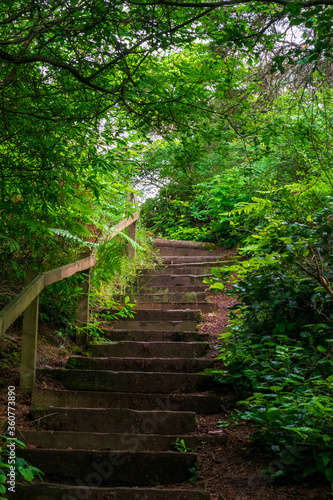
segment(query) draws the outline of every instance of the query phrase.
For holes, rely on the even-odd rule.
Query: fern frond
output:
[[[48,230],[57,236],[59,236],[65,239],[69,240],[73,242],[78,243],[82,246],[87,247],[97,246],[97,244],[92,242],[86,241],[75,235],[74,235],[67,230],[58,228],[48,228]]]
[[[0,240],[4,240],[4,244],[7,246],[9,251],[12,252],[18,251],[20,250],[20,246],[19,245],[14,239],[10,238],[3,234],[0,234]]]
[[[260,198],[253,197],[252,200],[254,202],[241,202],[237,203],[232,211],[228,214],[229,216],[236,215],[240,215],[243,213],[247,214],[251,213],[260,214],[262,211],[268,209],[266,208],[271,208],[272,204],[273,203],[269,200]]]
[[[122,264],[122,258],[124,253],[125,247],[124,243],[112,240],[99,244],[97,254],[97,262],[94,269],[94,279],[98,284],[98,282],[107,283],[112,279],[115,274],[120,272]]]

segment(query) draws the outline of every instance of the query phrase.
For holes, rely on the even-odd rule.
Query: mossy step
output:
[[[190,373],[147,372],[125,371],[79,370],[69,370],[62,368],[55,369],[38,369],[36,375],[59,381],[66,389],[73,390],[107,391],[114,392],[167,393],[181,390],[185,392],[205,391],[211,389],[212,385],[212,378],[208,375],[202,375]]]
[[[145,342],[124,341],[120,342],[100,342],[88,345],[87,352],[89,353],[94,357],[140,357],[171,358],[178,357],[182,358],[201,357],[205,355],[209,348],[209,344],[206,342],[173,342],[159,341]]]
[[[188,260],[182,260],[175,262],[178,259],[174,259],[174,261],[169,263],[168,264],[164,262],[168,269],[174,269],[185,267],[210,267],[208,268],[216,267],[220,267],[232,264],[234,260],[230,259],[214,259],[216,260],[207,259],[194,261],[192,262],[190,257]]]
[[[134,318],[132,319],[121,319],[108,323],[115,329],[128,329],[137,330],[152,331],[150,330],[156,331],[156,330],[177,332],[182,331],[195,331],[198,323],[199,322],[191,320],[160,321],[156,320],[143,321],[139,321]]]
[[[43,409],[32,407],[31,413],[35,420],[38,420],[38,426],[49,430],[60,431],[99,432],[105,433],[111,430],[114,433],[141,434],[169,434],[173,433],[181,435],[195,430],[197,426],[194,412],[182,412],[155,410],[138,410],[123,408],[64,408],[54,407],[47,409]]]
[[[217,267],[207,263],[204,265],[199,264],[195,265],[171,265],[161,268],[150,269],[140,275],[144,277],[148,275],[152,276],[175,275],[182,275],[186,274],[193,275],[203,275],[210,276],[212,275],[211,271],[212,267]],[[219,264],[218,267],[221,267],[226,264]]]
[[[50,431],[42,430],[30,431],[20,430],[20,438],[28,447],[33,446],[55,449],[92,450],[133,451],[166,451],[175,449],[174,444],[177,439],[184,439],[186,448],[192,450],[210,445],[221,446],[225,445],[227,441],[226,434],[203,434],[180,436],[176,434],[165,435],[153,434],[137,434],[123,433],[125,434],[95,432],[91,433],[76,432]]]
[[[46,481],[58,480],[78,484],[83,483],[97,486],[120,485],[129,485],[143,486],[161,484],[173,484],[188,481],[191,476],[190,468],[195,467],[197,456],[193,453],[159,452],[123,452],[119,453],[106,451],[58,450],[46,449],[26,449],[20,450],[20,455],[30,463],[44,471]]]
[[[215,250],[218,248],[215,244],[207,242],[203,242],[187,240],[180,240],[158,237],[154,237],[153,240],[154,246],[157,248],[169,247],[174,248],[188,249],[189,248],[203,250]]]
[[[190,341],[207,341],[210,335],[206,334],[201,334],[197,331],[185,331],[177,332],[156,330],[146,331],[134,331],[131,329],[115,329],[111,328],[103,328],[101,334],[103,338],[113,341],[136,341],[140,342],[161,341],[181,341],[185,342]]]
[[[151,274],[145,274],[144,276],[140,276],[136,277],[133,281],[133,286],[141,287],[146,286],[154,286],[163,287],[178,286],[180,285],[185,286],[194,285],[198,284],[203,285],[203,279],[211,277],[211,273],[191,274],[187,273],[179,274],[166,273],[161,275]],[[206,285],[207,288],[210,285]]]
[[[92,500],[210,500],[210,494],[206,491],[182,489],[167,489],[153,488],[149,489],[145,488],[129,487],[102,488],[87,486],[79,486],[43,483],[45,484],[33,484],[17,485],[17,497],[21,500],[75,500],[79,499]]]
[[[165,246],[157,248],[157,256],[160,258],[172,256],[213,256],[220,257],[223,253],[217,250],[203,250],[196,248],[190,248],[168,247]]]
[[[189,285],[185,285],[179,284],[179,285],[163,287],[163,284],[155,286],[150,286],[150,284],[146,284],[143,286],[138,286],[134,285],[126,289],[123,295],[127,295],[145,293],[165,293],[163,294],[172,293],[181,293],[194,292],[198,293],[209,292],[209,284],[202,283],[199,282],[194,284]]]
[[[176,302],[159,302],[149,303],[149,308],[153,308],[159,310],[168,310],[173,308],[186,309],[200,309],[203,315],[212,312],[216,312],[219,308],[217,303],[209,302],[186,302],[178,301]],[[144,309],[147,305],[147,303],[138,301],[135,304],[134,310]]]
[[[214,367],[214,359],[196,358],[184,358],[166,358],[162,359],[129,357],[125,358],[99,358],[81,357],[77,356],[75,357],[70,357],[65,368],[73,369],[96,370],[130,371],[161,372],[173,372],[192,373],[203,372],[205,369]]]
[[[239,260],[239,256],[229,255],[222,255],[224,254],[216,255],[209,254],[207,255],[194,255],[190,256],[178,255],[169,255],[162,258],[164,264],[167,265],[171,264],[192,263],[209,262],[214,264],[215,262],[220,261],[228,262],[228,263]]]
[[[192,411],[201,414],[208,414],[219,413],[221,410],[221,396],[213,392],[197,393],[175,393],[171,394],[151,393],[141,393],[119,392],[88,391],[52,390],[35,390],[32,394],[32,406],[41,408],[56,407],[79,408],[130,408],[138,410],[149,410]]]
[[[203,318],[200,310],[184,310],[182,309],[168,310],[160,312],[153,309],[149,309],[147,306],[146,308],[135,312],[133,320],[130,318],[126,318],[125,321],[139,321],[145,322],[156,321],[160,322],[164,321],[168,322],[191,321],[199,323],[203,320]],[[100,312],[104,314],[109,312],[111,313],[115,311],[106,309],[101,309]]]
[[[185,303],[196,303],[204,301],[207,295],[207,292],[198,292],[194,291],[190,292],[163,293],[147,293],[146,291],[142,291],[139,293],[131,294],[130,297],[131,302],[135,302],[148,303],[152,302],[163,303],[167,303],[171,304],[184,302]],[[135,317],[137,319],[136,314]]]

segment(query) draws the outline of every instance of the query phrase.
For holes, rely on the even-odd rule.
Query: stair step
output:
[[[88,352],[94,357],[148,357],[171,358],[178,357],[182,358],[197,357],[203,357],[209,348],[209,344],[205,342],[148,342],[122,341],[124,342],[102,342],[94,344],[88,345]]]
[[[45,474],[45,481],[58,479],[64,481],[71,481],[77,484],[83,483],[100,487],[110,485],[132,485],[143,486],[161,484],[173,484],[189,480],[191,476],[189,468],[194,467],[197,460],[196,454],[192,453],[160,452],[129,452],[89,451],[72,450],[30,449],[26,448],[19,451],[21,456],[36,467],[42,469]]]
[[[108,392],[97,391],[43,390],[35,390],[32,394],[32,406],[40,408],[55,407],[82,408],[130,408],[138,410],[148,410],[193,411],[199,414],[208,414],[219,413],[221,410],[221,398],[218,394],[209,392],[203,393],[176,393],[172,394],[150,393]]]
[[[157,248],[169,247],[174,248],[178,248],[187,249],[187,248],[207,250],[216,249],[216,245],[208,242],[203,242],[187,240],[180,240],[158,237],[154,237],[153,240],[154,246]]]
[[[197,427],[195,413],[191,412],[153,410],[137,410],[125,408],[67,408],[55,407],[44,409],[32,407],[31,412],[40,427],[55,431],[77,431],[79,428],[81,432],[100,432],[105,433],[111,430],[116,433],[139,434],[169,434],[173,433],[181,435],[194,431]]]
[[[169,358],[171,359],[137,358],[134,357],[130,358],[100,358],[81,357],[78,356],[74,357],[70,357],[65,368],[75,369],[94,370],[132,371],[159,372],[174,372],[191,373],[201,372],[208,368],[213,368],[214,364],[214,359],[196,358]]]
[[[232,263],[236,261],[239,261],[240,257],[232,254],[226,255],[213,255],[211,253],[207,255],[192,255],[187,256],[181,255],[170,255],[162,257],[163,264],[167,265],[171,264],[192,263],[197,264],[195,263],[205,262],[212,263],[212,265],[215,265],[215,262],[222,261],[229,263]]]
[[[212,378],[208,375],[201,375],[190,373],[148,372],[123,371],[119,372],[115,371],[87,370],[69,370],[62,368],[56,369],[41,369],[37,370],[37,375],[59,381],[66,389],[75,390],[107,391],[114,392],[142,392],[167,393],[181,390],[185,392],[205,391],[211,389],[212,385]]]
[[[164,321],[168,322],[191,321],[199,323],[203,320],[202,315],[200,310],[194,310],[172,309],[160,312],[153,309],[146,308],[135,312],[133,321],[141,321],[145,322],[149,321],[157,321],[159,322]],[[101,309],[100,313],[111,313],[112,315],[113,310]],[[126,318],[125,321],[131,321],[131,318]]]
[[[130,298],[132,302],[138,302],[145,303],[143,302],[151,303],[149,302],[166,303],[170,304],[180,302],[189,303],[194,303],[203,302],[207,296],[207,292],[199,292],[191,291],[193,292],[162,293],[147,293],[146,291],[142,291],[137,294],[131,294]],[[136,314],[135,317],[137,319]]]
[[[161,282],[161,285],[154,286],[150,286],[148,283],[143,286],[137,286],[133,285],[131,288],[127,288],[124,295],[130,295],[144,293],[161,293],[165,294],[172,293],[183,293],[192,292],[201,293],[205,292],[209,293],[209,284],[201,283],[194,284],[190,285],[183,285],[181,284],[173,286],[164,286]]]
[[[197,449],[203,446],[212,445],[221,446],[226,444],[227,437],[223,433],[209,435],[203,434],[180,436],[174,433],[170,435],[148,434],[131,434],[127,432],[123,434],[111,433],[91,432],[87,433],[81,432],[70,432],[37,430],[33,431],[20,430],[20,439],[29,447],[33,446],[40,448],[60,449],[93,450],[128,451],[152,451],[156,450],[163,451],[174,450],[174,444],[178,438],[184,438],[185,444],[188,449]]]
[[[179,301],[175,302],[154,302],[149,303],[149,309],[167,310],[171,308],[188,309],[198,309],[204,314],[217,311],[219,307],[217,303],[209,302],[184,302]],[[135,303],[135,311],[146,308],[147,307],[147,303],[139,301]]]
[[[223,248],[218,248],[214,245],[210,243],[198,242],[174,240],[169,240],[161,238],[153,239],[155,247],[158,251],[159,256],[177,255],[184,256],[193,256],[198,255],[203,256],[207,255],[212,256],[214,255],[219,256],[223,253]]]
[[[186,274],[193,275],[205,275],[210,276],[212,275],[211,271],[212,267],[216,267],[211,264],[199,265],[187,265],[181,264],[183,265],[171,265],[166,267],[155,269],[150,269],[145,273],[141,274],[142,277],[149,276],[177,275],[182,275]],[[221,266],[225,264],[221,264]]]
[[[110,326],[116,329],[124,329],[141,330],[148,331],[152,330],[154,331],[158,330],[167,331],[179,332],[184,331],[192,331],[196,329],[198,322],[190,320],[178,321],[138,321],[134,318],[132,319],[121,319],[111,322]]]
[[[48,483],[40,484],[17,484],[17,489],[18,498],[22,500],[75,500],[79,499],[92,500],[184,500],[210,500],[210,494],[206,491],[182,489],[141,488],[133,487],[130,488],[126,487],[102,488],[86,486],[81,486],[65,485]]]
[[[232,260],[231,259],[225,260],[227,259],[214,259],[216,260],[209,259],[205,259],[202,261],[196,261],[192,262],[190,257],[190,259],[186,261],[172,262],[167,265],[164,269],[176,269],[185,267],[185,268],[189,267],[198,268],[203,267],[207,267],[210,269],[213,267],[220,267],[232,264]]]
[[[198,284],[203,285],[203,280],[206,278],[210,278],[211,274],[203,273],[194,275],[186,273],[182,274],[181,273],[177,274],[166,273],[162,275],[151,274],[147,274],[143,277],[137,277],[133,283],[133,285],[137,287],[150,286],[166,287],[175,286],[180,286],[178,285],[186,286]],[[204,285],[208,288],[210,285]]]
[[[210,336],[207,334],[201,334],[197,331],[184,331],[178,332],[154,330],[148,331],[133,331],[129,329],[122,329],[104,328],[102,335],[103,337],[112,341],[136,341],[140,342],[161,341],[196,341],[207,341]]]
[[[164,258],[162,257],[177,256],[212,256],[221,257],[221,250],[203,250],[196,248],[189,248],[167,247],[159,247],[158,250],[158,256]]]

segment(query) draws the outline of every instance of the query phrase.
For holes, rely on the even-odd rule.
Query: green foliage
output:
[[[333,448],[332,431],[333,423],[332,383],[333,379],[332,348],[333,303],[330,281],[332,277],[332,198],[323,196],[324,186],[319,184],[304,191],[301,187],[290,186],[273,194],[265,223],[258,226],[251,236],[247,237],[241,252],[250,256],[246,260],[228,268],[215,269],[211,284],[227,281],[233,283],[233,288],[225,291],[238,297],[239,303],[231,309],[231,323],[227,333],[221,336],[218,359],[223,361],[225,369],[214,374],[221,383],[234,383],[245,396],[239,403],[243,408],[234,414],[232,421],[251,420],[258,429],[253,438],[268,446],[277,454],[278,460],[275,467],[270,472],[275,476],[290,475],[297,479],[319,472],[326,475],[327,479],[332,482]],[[263,206],[260,199],[251,204],[251,211],[261,212]],[[247,211],[248,206],[241,206],[237,211]]]
[[[199,479],[197,472],[197,468],[196,467],[192,467],[188,469],[191,474],[191,476],[189,480],[190,483],[194,483],[198,481]]]
[[[15,452],[15,459],[10,456],[8,445],[15,442],[15,449],[24,448],[25,444],[15,438],[10,438],[7,436],[1,435],[0,448],[0,493],[2,499],[4,494],[5,496],[7,490],[4,484],[7,480],[7,475],[13,466],[14,468],[16,481],[25,481],[32,482],[36,476],[42,481],[44,473],[21,458],[17,457]]]
[[[185,443],[184,439],[177,438],[175,442],[172,443],[173,446],[175,450],[181,453],[193,452],[193,449],[187,447]]]

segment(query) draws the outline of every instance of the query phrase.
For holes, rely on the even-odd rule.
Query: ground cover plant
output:
[[[333,199],[323,195],[324,187],[319,184],[303,192],[295,193],[295,186],[290,186],[278,194],[264,225],[247,238],[241,252],[248,259],[228,269],[215,269],[214,282],[223,287],[223,281],[234,284],[226,292],[238,298],[238,304],[232,308],[230,315],[231,323],[226,333],[220,337],[218,359],[223,360],[225,368],[214,373],[220,383],[233,383],[240,392],[239,408],[229,421],[251,420],[258,431],[252,437],[277,453],[276,469],[266,471],[274,476],[286,476],[301,480],[315,473],[320,473],[333,483],[333,444],[332,439],[333,411],[332,390],[333,376],[332,353],[332,327],[333,315],[332,292],[330,287],[332,250],[331,245]],[[249,208],[257,212],[262,210],[258,201]],[[296,201],[298,210],[296,219],[292,205]],[[288,199],[284,212],[281,208]]]

